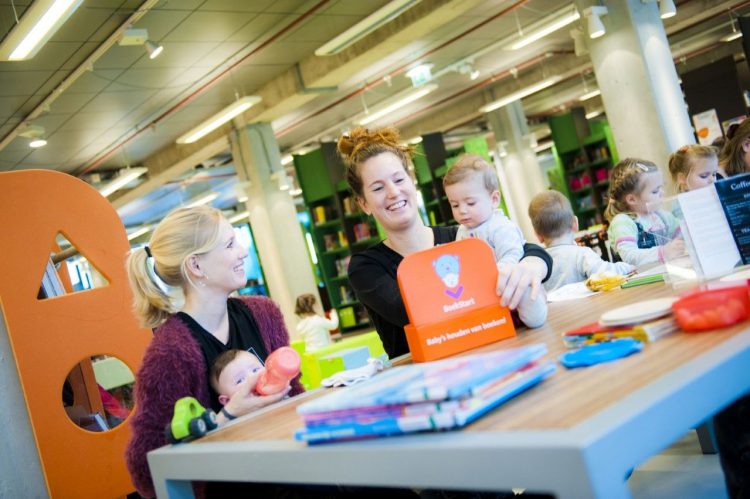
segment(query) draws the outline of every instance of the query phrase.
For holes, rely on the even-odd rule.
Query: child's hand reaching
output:
[[[224,407],[227,412],[232,415],[238,417],[255,411],[261,408],[279,401],[283,399],[291,389],[289,385],[283,390],[271,395],[260,396],[255,393],[255,387],[260,376],[265,371],[262,369],[257,372],[248,375]]]
[[[501,305],[514,309],[518,306],[526,291],[530,290],[530,299],[535,300],[539,292],[541,285],[541,281],[547,272],[546,263],[542,260],[536,257],[528,257],[521,260],[519,263],[512,265],[507,264],[498,266],[498,280],[496,288],[496,292],[501,299]]]
[[[681,256],[685,254],[686,250],[685,243],[683,239],[679,238],[680,239],[675,239],[663,246],[663,253],[662,253],[664,261],[670,260]]]

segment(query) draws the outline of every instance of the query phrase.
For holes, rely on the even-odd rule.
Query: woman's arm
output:
[[[501,305],[514,309],[518,306],[526,291],[530,287],[530,296],[532,300],[536,299],[542,283],[550,277],[552,269],[552,259],[548,253],[538,245],[528,243],[524,244],[524,256],[517,265],[499,265],[498,270],[497,294],[501,297]]]
[[[391,323],[403,328],[409,321],[396,278],[379,262],[365,255],[355,254],[351,259],[348,271],[350,283],[360,302],[367,306],[384,319]]]

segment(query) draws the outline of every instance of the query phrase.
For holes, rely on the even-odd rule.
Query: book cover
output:
[[[725,179],[714,184],[732,234],[744,265],[750,263],[750,172]]]
[[[563,333],[563,341],[567,348],[578,348],[590,344],[603,342],[621,338],[633,338],[646,343],[655,341],[678,330],[679,328],[673,316],[669,316],[633,326],[617,327],[611,327],[603,326],[597,322],[591,323]]]
[[[464,398],[472,395],[472,390],[480,389],[487,383],[519,369],[544,355],[547,350],[544,343],[525,347],[447,359],[393,368],[363,383],[339,390],[317,399],[300,405],[297,410],[301,415],[365,407],[391,405]]]

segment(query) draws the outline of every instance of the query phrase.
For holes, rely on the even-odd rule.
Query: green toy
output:
[[[189,437],[196,438],[203,436],[209,431],[216,428],[218,424],[215,413],[209,409],[205,409],[194,397],[183,397],[176,402],[173,417],[170,423],[166,424],[165,434],[167,441],[172,444],[180,442]]]

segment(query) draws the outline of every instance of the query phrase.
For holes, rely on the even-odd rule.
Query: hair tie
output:
[[[147,244],[144,248],[144,249],[146,253],[148,258],[153,258],[153,256],[148,245]]]

